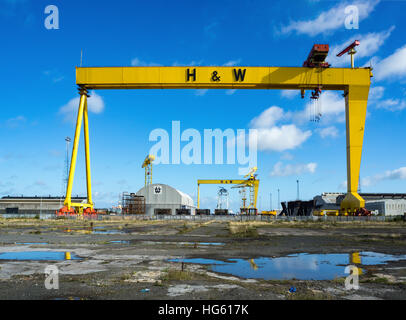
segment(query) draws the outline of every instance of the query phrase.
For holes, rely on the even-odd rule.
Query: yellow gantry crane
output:
[[[341,204],[341,212],[352,214],[365,207],[365,202],[357,192],[358,187],[361,158],[368,98],[372,74],[371,68],[367,67],[359,68],[333,68],[320,62],[326,57],[327,53],[318,57],[317,53],[321,51],[314,45],[306,63],[301,67],[233,67],[215,66],[199,67],[195,66],[183,67],[76,67],[76,83],[79,88],[80,100],[67,189],[65,203],[65,209],[69,211],[74,207],[78,210],[85,208],[93,209],[91,190],[88,120],[87,115],[87,99],[89,90],[111,89],[261,89],[300,90],[303,96],[305,91],[314,90],[313,98],[317,98],[321,90],[334,90],[343,92],[345,99],[346,130],[347,176],[347,194]],[[87,184],[87,203],[83,204],[71,203],[71,197],[81,126],[84,120]],[[243,180],[232,180],[237,183],[243,183]],[[318,45],[326,47],[328,53],[328,45]],[[216,180],[222,183],[226,180]]]
[[[208,179],[201,179],[197,181],[198,186],[197,197],[197,208],[200,209],[200,184],[232,184],[237,185],[234,187],[240,188],[244,188],[248,187],[250,190],[250,200],[248,208],[255,209],[257,208],[257,200],[259,184],[259,180],[257,180],[255,172],[257,171],[257,166],[250,169],[248,174],[243,177],[247,179],[226,180]]]
[[[152,184],[152,164],[155,159],[155,156],[153,155],[147,155],[142,165],[142,168],[145,168],[145,186]]]
[[[240,208],[245,209],[256,208],[256,202],[257,190],[255,190],[255,186],[256,176],[258,176],[254,173],[257,171],[257,167],[254,167],[250,169],[250,171],[243,177],[246,178],[245,182],[232,187],[233,188],[241,188],[241,190],[240,195],[241,193],[242,207]],[[249,201],[248,208],[246,205],[246,195],[245,188],[249,187]]]

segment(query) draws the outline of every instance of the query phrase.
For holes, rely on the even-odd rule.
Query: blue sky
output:
[[[335,53],[356,39],[361,41],[355,60],[357,66],[373,65],[374,69],[367,116],[361,170],[362,192],[405,192],[406,168],[405,160],[406,80],[405,1],[158,1],[86,1],[0,0],[1,59],[0,170],[0,195],[58,195],[62,193],[66,135],[73,138],[76,99],[75,66],[80,65],[80,50],[84,50],[83,66],[203,65],[280,66],[301,66],[314,43],[329,43],[331,50],[329,61],[335,67],[349,66],[348,57],[335,58]],[[323,117],[319,123],[310,122],[306,109],[310,103],[309,94],[302,100],[298,92],[271,90],[135,90],[131,91],[97,91],[89,101],[92,171],[94,199],[98,208],[116,204],[120,192],[140,190],[144,182],[143,160],[154,143],[147,140],[151,131],[159,127],[170,131],[172,121],[181,120],[181,129],[194,128],[203,133],[204,129],[247,129],[258,126],[261,130],[258,158],[260,186],[259,209],[268,209],[271,192],[276,207],[278,187],[283,200],[296,199],[296,179],[300,180],[300,197],[307,200],[322,192],[345,191],[346,172],[344,102],[339,92],[324,92],[320,101]],[[158,165],[154,167],[154,182],[170,184],[196,198],[196,179],[238,178],[238,165]],[[84,151],[81,142],[73,194],[85,194]],[[44,27],[45,7],[52,4],[59,8],[59,30],[49,30]],[[359,10],[359,29],[345,28],[345,7],[355,4]],[[215,207],[217,186],[205,186],[201,188],[202,207]],[[240,205],[237,190],[231,190],[231,203],[234,210]]]

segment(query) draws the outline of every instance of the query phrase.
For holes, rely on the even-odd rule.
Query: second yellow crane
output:
[[[257,180],[257,175],[254,173],[257,171],[257,167],[252,167],[246,176],[243,177],[247,179],[225,180],[218,180],[214,179],[206,180],[198,180],[198,191],[197,208],[200,209],[200,184],[234,184],[238,188],[243,188],[248,187],[250,190],[250,199],[249,204],[247,209],[251,209],[255,210],[257,207],[257,200],[259,184],[259,180]],[[244,209],[246,208],[241,208]]]
[[[147,155],[142,165],[142,168],[145,168],[145,186],[152,184],[152,164],[155,159],[155,156],[153,155]]]

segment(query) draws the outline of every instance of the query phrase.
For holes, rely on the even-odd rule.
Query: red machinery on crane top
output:
[[[303,67],[308,67],[313,68],[317,67],[326,68],[330,67],[330,64],[327,62],[325,60],[329,52],[329,45],[327,44],[314,44],[307,58],[303,63]],[[321,87],[319,86],[312,91],[311,95],[311,99],[316,100],[318,99],[322,91]],[[302,88],[301,93],[302,98],[304,98],[304,88],[303,90]]]
[[[331,67],[329,63],[325,61],[329,51],[329,45],[327,44],[315,44],[309,54],[306,60],[303,64],[303,67],[322,67],[326,68]]]
[[[336,55],[338,56],[336,57],[339,57],[353,49],[354,47],[359,45],[360,44],[359,40],[355,40],[354,42],[342,51]]]

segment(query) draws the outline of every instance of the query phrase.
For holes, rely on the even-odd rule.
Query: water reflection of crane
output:
[[[251,268],[255,270],[259,269],[258,268],[257,264],[255,263],[254,259],[251,259],[249,260]]]
[[[362,264],[361,256],[359,252],[352,252],[354,253],[350,253],[349,256],[350,264],[355,265],[357,267],[358,271],[358,275],[361,275],[362,273],[362,269],[358,266]]]
[[[360,265],[362,265],[362,261],[361,256],[359,252],[354,252],[349,254],[349,261],[351,265],[355,265],[358,270],[358,275],[362,275],[363,273],[361,267],[360,269]],[[251,269],[256,270],[258,270],[258,266],[255,262],[254,259],[250,259],[247,261],[249,261]]]

